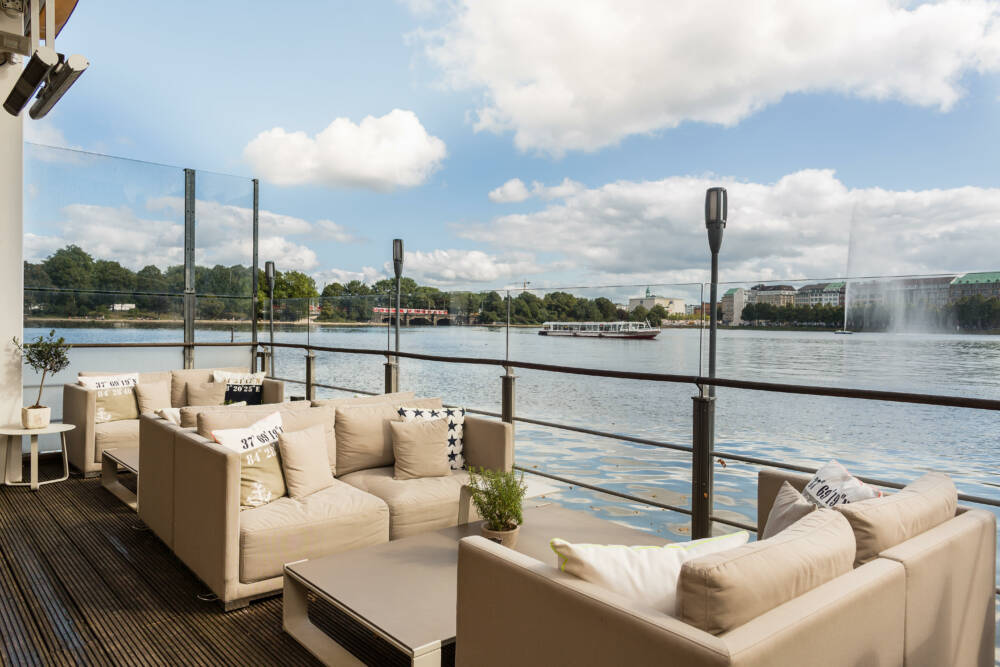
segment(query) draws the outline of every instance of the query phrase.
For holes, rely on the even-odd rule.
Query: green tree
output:
[[[54,286],[66,289],[90,289],[94,287],[93,280],[94,262],[92,257],[76,245],[70,245],[55,252],[42,263],[42,267],[50,278]]]

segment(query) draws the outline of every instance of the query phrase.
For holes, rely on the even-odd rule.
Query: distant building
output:
[[[1000,272],[980,272],[978,273],[967,273],[956,277],[949,283],[949,300],[954,301],[967,297],[978,296],[989,298],[1000,298]]]
[[[721,300],[722,308],[722,323],[730,325],[739,324],[742,320],[742,313],[747,303],[747,291],[742,288],[730,288],[724,295]]]
[[[939,307],[945,305],[955,298],[954,281],[961,279],[952,275],[942,277],[918,278],[906,278],[852,282],[849,288],[852,307],[856,305],[866,305]],[[967,275],[1000,275],[1000,274],[964,274]],[[956,291],[961,292],[962,287]]]
[[[831,282],[829,283],[816,283],[803,286],[796,291],[794,298],[794,306],[816,306],[820,305],[839,306],[844,304],[845,282]]]
[[[790,285],[768,285],[760,284],[751,288],[750,292],[752,296],[748,300],[749,303],[764,303],[777,306],[794,305],[795,301],[796,291],[794,287]]]
[[[647,286],[645,297],[629,298],[628,311],[631,312],[640,306],[646,309],[647,311],[658,305],[662,306],[667,313],[671,315],[682,315],[686,314],[685,302],[684,299],[659,296],[653,294]]]
[[[695,315],[699,309],[698,304],[686,304],[685,311],[686,315]]]
[[[116,303],[111,305],[110,311],[117,311],[122,312],[134,310],[136,308],[136,304],[132,303]]]

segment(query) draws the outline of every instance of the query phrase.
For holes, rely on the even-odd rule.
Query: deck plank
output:
[[[24,487],[0,487],[0,663],[7,665],[177,665],[317,665],[311,655],[281,630],[281,597],[258,601],[239,611],[224,613],[219,603],[198,601],[197,595],[208,590],[139,520],[138,516],[101,487],[98,480],[73,478],[33,492]],[[52,476],[59,466],[43,461],[41,478]]]

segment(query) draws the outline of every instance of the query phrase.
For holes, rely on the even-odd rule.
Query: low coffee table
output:
[[[133,510],[138,511],[137,495],[120,483],[118,477],[118,470],[119,466],[132,473],[138,475],[139,465],[139,447],[134,447],[106,449],[102,453],[101,485]]]
[[[337,622],[348,636],[373,635],[382,647],[415,666],[441,665],[443,648],[452,658],[456,627],[458,541],[465,536],[478,535],[481,521],[329,556],[287,564],[284,571],[283,628],[325,664],[358,665],[366,664],[312,622],[308,614],[308,597],[310,593],[333,606],[342,618]],[[552,504],[524,509],[524,520],[515,550],[554,566],[556,558],[548,543],[557,536],[572,542],[661,545],[669,542],[657,536]]]

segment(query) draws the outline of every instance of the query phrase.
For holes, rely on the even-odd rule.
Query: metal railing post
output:
[[[398,390],[398,364],[394,361],[388,361],[384,364],[385,372],[385,394],[396,393]]]
[[[502,400],[501,417],[504,422],[513,424],[515,416],[515,382],[516,376],[513,374],[511,366],[507,365],[505,368],[505,375],[502,376]]]
[[[310,401],[315,400],[315,356],[310,350],[306,356],[306,371],[305,378],[306,400]]]
[[[693,398],[693,439],[691,508],[692,512],[691,529],[691,539],[699,539],[711,536],[711,516],[713,504],[713,478],[714,468],[712,454],[715,402],[715,397],[707,394],[704,387],[699,387],[701,393]]]
[[[194,347],[189,344],[194,343],[194,328],[196,312],[195,253],[195,204],[196,200],[195,183],[195,171],[191,169],[184,169],[184,295],[183,299],[184,343],[188,344],[184,349],[184,369],[194,368]]]

